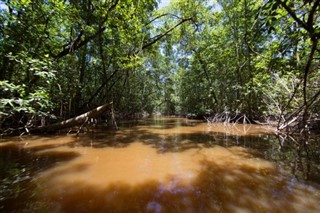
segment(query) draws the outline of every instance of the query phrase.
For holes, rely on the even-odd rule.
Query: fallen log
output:
[[[29,133],[35,133],[52,132],[63,129],[68,128],[79,125],[82,125],[90,119],[92,118],[96,118],[98,117],[108,110],[110,110],[113,103],[111,102],[106,104],[105,104],[85,113],[67,120],[55,123],[50,125],[28,129],[25,130]]]

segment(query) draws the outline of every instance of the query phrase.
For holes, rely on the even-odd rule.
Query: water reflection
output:
[[[278,137],[278,143],[274,143],[274,148],[267,151],[268,158],[276,162],[283,170],[291,175],[295,178],[301,180],[314,182],[320,184],[320,140],[317,138],[310,138],[306,141],[300,138],[286,137],[287,138]]]
[[[70,151],[59,153],[53,152],[49,152],[44,155],[40,154],[42,150],[49,150],[59,145],[57,144],[45,144],[44,140],[38,140],[43,141],[36,146],[38,141],[28,147],[27,145],[30,141],[19,141],[4,143],[0,143],[0,212],[33,212],[34,206],[39,203],[34,190],[36,187],[36,183],[33,178],[41,171],[47,170],[60,163],[71,160],[79,156],[79,153]],[[39,152],[39,154],[35,153]]]
[[[155,120],[139,121],[134,125],[127,123],[118,131],[109,131],[101,129],[78,137],[72,136],[34,137],[18,142],[0,143],[0,161],[1,179],[14,186],[14,177],[27,177],[18,187],[23,193],[13,187],[8,191],[17,195],[0,194],[0,211],[11,212],[206,212],[320,212],[318,204],[320,200],[319,179],[319,141],[312,140],[306,145],[302,145],[298,142],[279,141],[272,133],[272,129],[251,125],[233,125],[217,124],[211,125],[183,119],[168,118]],[[7,184],[0,183],[2,190]]]

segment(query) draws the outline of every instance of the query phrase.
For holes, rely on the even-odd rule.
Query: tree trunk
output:
[[[98,117],[105,112],[110,109],[113,103],[111,102],[98,107],[92,110],[80,115],[61,122],[55,123],[47,126],[34,128],[29,130],[30,133],[37,133],[52,132],[63,129],[72,127],[77,125],[81,125],[86,122],[88,121],[88,119],[94,118]]]

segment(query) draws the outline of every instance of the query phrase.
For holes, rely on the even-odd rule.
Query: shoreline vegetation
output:
[[[225,125],[232,124],[252,124],[266,126],[270,126],[274,128],[274,133],[282,135],[303,135],[297,131],[299,122],[293,122],[279,126],[279,121],[273,116],[266,117],[262,120],[254,119],[247,117],[246,114],[237,113],[233,114],[228,112],[218,113],[211,115],[198,115],[194,114],[180,115],[163,115],[159,112],[152,115],[145,112],[141,113],[136,113],[129,118],[120,117],[117,119],[118,116],[109,112],[113,108],[113,103],[111,102],[85,113],[66,120],[52,123],[42,126],[28,126],[16,128],[9,128],[1,131],[1,136],[13,136],[31,134],[41,135],[44,134],[61,133],[65,134],[74,133],[78,134],[87,132],[96,128],[102,128],[118,130],[117,120],[121,122],[122,121],[139,120],[155,116],[168,117],[180,117],[193,120],[198,120],[209,123],[207,125],[214,125],[214,123],[224,123]],[[319,135],[320,120],[316,120],[313,124],[309,126],[308,135]]]
[[[180,115],[203,119],[208,122],[226,122],[268,124],[275,125],[279,133],[306,135],[320,132],[320,43],[320,0],[311,1],[291,0],[247,0],[243,1],[173,0],[165,7],[155,0],[69,1],[60,0],[38,1],[40,2],[12,0],[0,2],[0,135],[38,134],[52,132],[60,129],[77,127],[79,133],[87,126],[94,126],[101,121],[108,121],[107,126],[117,129],[116,121],[139,117],[143,114]]]

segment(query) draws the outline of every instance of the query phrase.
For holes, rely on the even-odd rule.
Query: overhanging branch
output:
[[[157,35],[152,38],[150,42],[142,46],[142,47],[138,52],[141,50],[145,49],[151,46],[161,39],[166,36],[176,28],[182,24],[188,21],[191,21],[192,19],[192,17],[188,17],[190,18],[181,19],[181,21],[168,30],[162,34]]]
[[[92,35],[87,36],[84,40],[81,40],[83,34],[82,30],[77,37],[71,44],[72,45],[66,45],[66,47],[59,53],[54,57],[57,60],[69,54],[70,53],[74,52],[91,41],[92,40],[99,36],[99,35],[103,33],[106,28],[104,25],[108,19],[111,11],[115,9],[119,2],[119,0],[116,0],[114,4],[110,6],[107,13],[104,18],[99,25],[104,27],[99,27],[99,29]]]
[[[309,32],[309,30],[308,26],[305,22],[298,18],[295,12],[287,5],[285,4],[287,3],[281,0],[277,0],[277,1],[289,14],[300,26]]]

